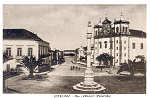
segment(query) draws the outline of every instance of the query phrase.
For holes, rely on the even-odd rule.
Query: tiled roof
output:
[[[120,34],[122,35],[113,33],[110,34],[107,34],[99,36],[96,36],[94,37],[95,39],[102,38],[117,37],[122,36],[131,36],[135,37],[146,38],[146,33],[140,30],[137,30],[129,29],[130,35],[128,34]]]
[[[35,34],[25,29],[3,29],[3,38],[6,39],[25,39],[39,41],[43,41],[42,39]],[[44,42],[45,42],[46,41],[44,41]]]
[[[111,22],[112,21],[108,20],[108,18],[104,18],[106,19],[101,23],[104,24],[111,24]]]
[[[130,35],[130,36],[141,37],[146,37],[146,33],[140,30],[129,29]]]

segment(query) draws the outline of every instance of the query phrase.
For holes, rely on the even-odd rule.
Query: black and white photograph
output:
[[[147,17],[147,4],[3,4],[2,8],[3,10],[2,17],[3,15],[3,31],[2,29],[3,37],[2,46],[3,60],[3,71],[2,69],[3,77],[3,94],[147,94],[146,88],[147,88],[146,82],[147,64],[147,23],[146,25]]]

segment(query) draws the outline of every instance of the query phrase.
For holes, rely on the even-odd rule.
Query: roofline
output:
[[[121,37],[120,36],[110,36],[112,37],[108,36],[104,36],[106,37],[97,37],[93,39],[105,38],[117,37]],[[141,38],[145,38],[146,40],[146,37],[141,37],[133,36],[129,36],[123,35],[125,36],[121,36],[123,37],[127,36],[125,37],[130,37]]]
[[[11,39],[12,38],[3,38],[3,40],[28,40],[33,41],[44,42],[48,44],[50,43],[46,41],[42,41],[31,39],[21,39],[17,38],[19,39],[15,38]]]
[[[113,23],[115,24],[119,24],[122,23],[129,24],[131,22],[124,20],[117,20]]]
[[[3,34],[4,32],[4,30],[13,30],[17,29],[15,30],[19,29],[17,30],[21,29],[31,33],[36,35],[39,39],[40,39],[42,40],[29,39],[25,39],[17,38],[4,38],[3,36],[3,40],[6,39],[8,39],[13,40],[11,39],[18,40],[32,40],[41,42],[45,42],[45,43],[49,44],[49,42],[45,41],[39,37],[37,34],[35,34],[35,33],[23,28],[19,28],[11,29],[10,28],[8,29],[4,28],[6,29],[3,29]]]
[[[117,37],[123,36],[124,38],[124,36],[131,37],[144,38],[146,38],[146,36],[136,36],[125,34],[120,34],[122,35],[118,34],[114,34],[116,35],[111,35],[99,36],[94,37],[94,39],[104,38]]]

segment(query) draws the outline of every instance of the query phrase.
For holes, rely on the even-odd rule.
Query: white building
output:
[[[78,57],[79,55],[78,59],[79,58],[87,56],[85,54],[86,50],[83,48],[87,48],[82,46],[78,49]]]
[[[130,29],[129,24],[130,26],[130,22],[126,20],[121,17],[120,19],[114,21],[113,23],[106,17],[104,21],[101,23],[100,21],[97,25],[93,25],[95,26],[89,29],[93,29],[94,35],[92,36],[94,36],[93,40],[94,44],[94,52],[93,57],[94,55],[94,61],[95,65],[98,65],[98,60],[97,62],[96,57],[104,53],[106,53],[110,55],[114,58],[112,62],[110,63],[113,64],[115,66],[119,66],[121,62],[122,63],[128,63],[128,60],[132,60],[135,59],[136,56],[141,55],[145,57],[146,59],[146,33],[144,32],[143,31]]]
[[[48,50],[50,49],[49,44],[48,42],[44,41],[35,34],[27,30],[23,29],[3,29],[3,52],[6,52],[7,56],[8,56],[13,59],[16,59],[16,61],[22,58],[22,56],[30,56],[32,55],[36,57],[37,60],[40,57],[44,57],[45,61],[44,60],[44,64],[48,64],[50,63],[50,59],[48,55],[49,55]],[[15,66],[14,64],[13,66]]]

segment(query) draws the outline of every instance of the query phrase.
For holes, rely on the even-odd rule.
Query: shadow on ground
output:
[[[102,94],[100,93],[105,94],[145,94],[146,92],[146,78],[142,76],[137,76],[133,78],[129,78],[129,76],[95,76],[95,80],[98,84],[99,83],[105,87],[106,87],[106,90],[101,92],[87,92],[74,90],[72,87],[78,83],[82,82],[84,78],[81,76],[61,76],[63,77],[55,76],[50,76],[52,77],[47,77],[49,78],[44,81],[30,80],[22,80],[21,78],[17,79],[17,78],[11,81],[9,79],[9,92],[7,93],[29,93],[46,94]]]
[[[61,85],[53,86],[49,91],[49,93],[54,94],[59,94],[57,93],[62,94],[101,94],[99,93],[108,94],[145,94],[146,92],[146,84],[145,77],[136,77],[132,78],[132,79],[127,76],[120,76],[122,77],[116,76],[111,77],[109,76],[101,76],[101,77],[99,76],[95,77],[95,81],[98,83],[99,83],[105,87],[106,87],[106,90],[105,91],[97,92],[88,92],[78,91],[73,89],[72,86],[82,81],[83,81],[83,77],[77,77],[79,76],[74,77],[68,76],[66,76],[62,78],[63,82],[63,83],[59,84]]]

